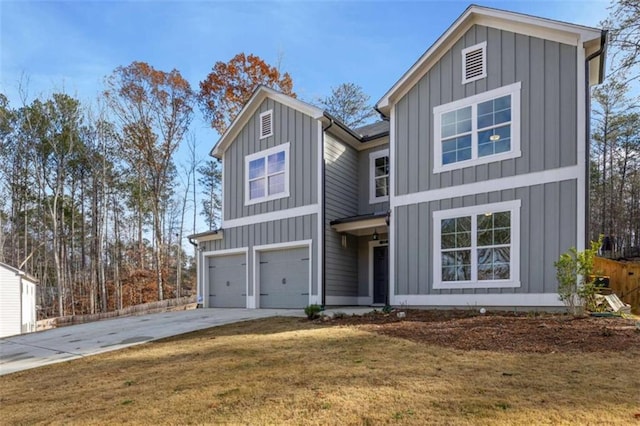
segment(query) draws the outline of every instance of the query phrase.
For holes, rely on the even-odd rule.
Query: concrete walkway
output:
[[[303,310],[297,309],[229,309],[215,308],[159,313],[140,316],[122,317],[75,325],[26,334],[8,337],[0,339],[0,376],[11,373],[115,350],[189,332],[241,321],[276,316],[305,316]],[[336,312],[343,312],[350,315],[368,313],[374,308],[356,307],[332,308],[323,313],[330,315]]]

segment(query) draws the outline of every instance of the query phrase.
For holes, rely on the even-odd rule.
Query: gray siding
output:
[[[317,189],[318,169],[318,121],[296,110],[283,105],[268,98],[261,105],[225,153],[223,169],[224,177],[224,219],[227,220],[318,203]],[[290,143],[290,173],[289,177],[290,197],[245,206],[245,156],[288,142]],[[273,136],[259,140],[259,114],[273,109]]]
[[[379,151],[389,149],[389,145],[384,145],[358,152],[358,164],[359,186],[359,210],[358,214],[366,214],[390,210],[389,209],[389,202],[386,202],[370,204],[370,161],[369,157],[370,153]]]
[[[576,47],[490,28],[475,24],[458,41],[396,105],[396,139],[395,164],[402,166],[391,169],[395,177],[395,194],[399,195],[539,171],[576,164],[577,86]],[[521,81],[521,157],[434,174],[433,143],[433,108],[437,106],[510,84]],[[461,82],[461,49],[487,40],[487,77],[464,85]]]
[[[318,268],[317,256],[318,252],[317,223],[317,214],[303,216],[231,228],[224,230],[224,238],[220,240],[203,242],[202,246],[204,251],[222,250],[249,247],[248,264],[250,281],[253,274],[253,259],[252,250],[254,246],[260,245],[290,242],[313,239],[311,248],[312,286],[312,293],[317,296],[318,286],[317,278]],[[251,286],[249,286],[250,295],[253,295]]]
[[[333,230],[330,226],[330,222],[336,219],[354,216],[358,214],[358,200],[362,195],[358,193],[358,153],[351,147],[328,134],[325,134],[324,148],[325,154],[325,261],[326,265],[325,276],[326,296],[358,296],[357,284],[358,280],[357,257],[358,253],[357,238],[351,235],[347,235],[347,247],[342,247],[342,235]]]
[[[399,207],[395,209],[393,220],[395,228],[395,294],[472,294],[495,293],[552,293],[557,291],[557,285],[553,263],[560,254],[576,244],[577,185],[575,180],[565,181],[508,190],[491,192]],[[521,199],[520,222],[520,274],[521,288],[441,290],[432,289],[433,277],[433,211],[442,210],[513,200]]]

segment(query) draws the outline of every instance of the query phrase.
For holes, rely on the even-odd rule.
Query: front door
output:
[[[373,251],[373,304],[387,304],[388,302],[389,265],[388,246],[374,246]]]

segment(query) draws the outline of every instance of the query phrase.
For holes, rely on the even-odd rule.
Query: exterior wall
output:
[[[318,134],[317,121],[307,115],[267,98],[260,106],[224,154],[224,162],[223,166],[224,180],[223,194],[224,198],[224,220],[228,220],[318,203]],[[245,206],[245,156],[288,142],[290,143],[289,197],[272,200]],[[261,113],[273,109],[273,135],[264,139],[259,139],[259,117]]]
[[[21,332],[24,333],[32,332],[36,331],[36,313],[35,309],[36,301],[35,295],[36,293],[36,285],[33,283],[23,279],[22,282],[22,292],[21,301],[22,305]]]
[[[395,265],[395,295],[462,294],[557,293],[557,284],[553,263],[562,252],[575,245],[577,228],[575,227],[577,190],[576,180],[565,181],[485,193],[397,207],[392,218],[396,234],[394,259]],[[512,288],[437,290],[432,288],[433,282],[433,211],[515,200],[520,199],[522,203],[520,214],[520,288]]]
[[[21,334],[21,278],[12,271],[0,266],[0,337]]]
[[[254,260],[252,252],[254,246],[312,240],[310,258],[311,256],[312,296],[318,296],[318,268],[317,255],[319,248],[317,234],[317,214],[303,216],[271,221],[225,229],[223,239],[199,243],[199,248],[204,252],[248,248],[248,257],[247,261],[249,282],[249,296],[254,296],[253,291],[252,279],[254,272]],[[208,281],[205,273],[201,273],[199,281],[199,286]],[[204,270],[202,266],[208,264],[201,259],[200,273]]]
[[[395,195],[399,195],[551,169],[560,167],[576,165],[577,93],[576,47],[477,25],[474,25],[396,105],[394,163],[403,167],[392,167]],[[510,84],[521,81],[521,157],[434,174],[434,151],[433,107],[454,101]],[[462,49],[483,41],[487,41],[487,77],[462,86]]]
[[[366,214],[380,212],[385,212],[389,210],[389,201],[386,202],[370,204],[370,184],[370,161],[369,154],[375,152],[390,149],[388,144],[364,150],[358,152],[358,165],[357,163],[359,182],[359,199],[358,214]]]
[[[357,262],[358,250],[357,237],[346,234],[347,241],[346,248],[342,244],[342,235],[331,228],[330,222],[336,219],[358,215],[358,199],[362,197],[362,192],[358,193],[358,168],[359,156],[355,149],[337,139],[331,135],[325,133],[324,147],[325,165],[325,205],[324,243],[326,296],[350,297],[358,296],[358,266]]]

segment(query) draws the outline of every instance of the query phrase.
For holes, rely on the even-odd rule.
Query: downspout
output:
[[[590,238],[589,232],[590,228],[590,161],[591,139],[591,98],[589,78],[590,66],[590,61],[599,56],[602,56],[599,65],[599,75],[598,84],[602,84],[604,77],[604,56],[606,53],[606,43],[608,30],[601,30],[600,48],[585,58],[585,109],[585,145],[586,143],[585,155],[585,227],[584,231],[585,235],[585,247]]]
[[[322,260],[322,286],[321,305],[324,307],[326,303],[326,234],[326,222],[325,224],[326,216],[326,178],[325,173],[326,163],[324,158],[325,132],[333,126],[334,122],[333,118],[327,117],[329,120],[329,125],[323,129],[320,144],[321,142],[322,164],[321,176],[322,182],[322,205],[321,216],[323,237],[322,239],[323,243],[322,252],[323,253]]]
[[[195,257],[196,265],[195,263],[196,269],[196,279],[197,283],[196,284],[198,290],[200,287],[199,278],[202,278],[200,272],[199,267],[200,265],[198,247],[198,243],[193,241],[193,239],[189,237],[187,238],[190,244],[194,246]],[[197,306],[197,307],[202,309],[203,305],[197,301]],[[204,294],[202,294],[203,300],[204,298]]]

